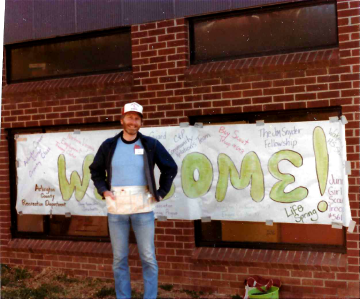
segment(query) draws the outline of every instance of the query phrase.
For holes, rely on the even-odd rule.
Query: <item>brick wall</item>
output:
[[[188,121],[187,116],[226,113],[320,107],[340,105],[349,122],[346,127],[347,150],[353,173],[349,178],[349,195],[353,218],[357,223],[354,234],[347,233],[347,254],[299,251],[196,248],[194,240],[194,225],[192,221],[169,221],[156,223],[156,243],[160,283],[170,283],[182,288],[230,294],[243,294],[244,279],[252,275],[275,276],[280,278],[283,283],[281,294],[282,298],[359,298],[359,292],[359,137],[360,27],[360,1],[342,1],[338,0],[338,29],[340,44],[339,50],[318,51],[270,56],[262,58],[252,58],[190,66],[188,26],[185,19],[170,20],[132,26],[133,73],[98,75],[9,85],[3,87],[1,141],[0,178],[2,185],[0,189],[1,262],[11,265],[20,265],[39,270],[43,267],[61,268],[73,275],[111,278],[111,244],[84,242],[28,240],[10,239],[10,207],[8,151],[5,128],[25,127],[64,124],[77,124],[120,120],[120,106],[129,101],[136,101],[144,106],[145,116],[144,126],[158,126],[177,125],[181,122]],[[133,279],[141,279],[141,266],[136,253],[136,246],[131,245],[131,267]]]

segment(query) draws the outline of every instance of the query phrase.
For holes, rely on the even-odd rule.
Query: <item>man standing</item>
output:
[[[136,103],[127,103],[122,110],[121,123],[124,129],[118,135],[103,142],[98,151],[90,168],[92,179],[99,193],[105,197],[108,211],[108,217],[109,229],[114,258],[113,266],[116,294],[117,298],[131,298],[130,273],[128,263],[128,249],[130,221],[136,237],[140,258],[142,263],[144,284],[144,298],[156,298],[158,285],[158,268],[155,255],[154,236],[154,215],[153,210],[156,203],[166,196],[170,189],[177,172],[177,166],[173,159],[160,142],[153,138],[142,135],[139,131],[142,125],[143,107]],[[160,170],[159,189],[156,188],[154,169],[155,163]]]

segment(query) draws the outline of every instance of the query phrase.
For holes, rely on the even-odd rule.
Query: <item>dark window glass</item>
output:
[[[8,68],[8,82],[17,82],[44,79],[67,76],[125,70],[131,68],[131,41],[130,30],[125,30],[108,32],[101,35],[86,35],[40,41],[7,46]]]
[[[242,57],[257,56],[305,50],[311,50],[338,46],[337,33],[337,26],[336,7],[335,3],[319,3],[309,6],[290,5],[245,11],[235,14],[225,14],[217,16],[196,18],[191,20],[192,46],[191,52],[192,56],[192,63],[198,63],[216,60],[226,60]]]
[[[276,223],[272,226],[268,226],[263,222],[251,222],[214,220],[208,223],[195,220],[195,235],[196,245],[200,247],[232,247],[292,250],[309,250],[341,252],[346,252],[346,247],[345,228],[342,230],[334,229],[329,225],[305,224]],[[191,116],[190,123],[201,122],[205,124],[213,125],[227,123],[254,123],[258,120],[265,120],[265,122],[292,122],[322,120],[327,120],[332,116],[341,116],[341,107],[330,107],[328,108],[262,112],[235,114]]]

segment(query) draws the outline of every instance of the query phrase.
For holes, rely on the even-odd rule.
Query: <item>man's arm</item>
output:
[[[103,144],[102,144],[95,155],[93,163],[91,164],[89,168],[91,173],[91,179],[93,180],[95,187],[96,187],[99,194],[103,195],[103,197],[109,196],[113,195],[112,194],[108,189],[106,182],[106,153],[104,153]]]
[[[168,152],[161,143],[157,140],[155,149],[154,160],[155,164],[157,165],[160,171],[159,188],[157,191],[159,196],[163,198],[167,195],[171,188],[172,183],[177,173],[178,168],[174,160]]]

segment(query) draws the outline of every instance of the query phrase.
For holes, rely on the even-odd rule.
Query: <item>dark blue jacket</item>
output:
[[[164,198],[170,190],[173,181],[177,173],[177,165],[173,159],[161,143],[157,140],[151,137],[145,136],[138,132],[142,144],[144,148],[144,158],[145,174],[149,189],[149,190],[158,202],[160,198]],[[104,141],[98,150],[93,162],[90,166],[91,177],[99,194],[103,195],[103,192],[111,190],[111,181],[112,173],[111,168],[112,158],[116,148],[117,142],[121,135],[121,133],[112,138],[110,138]],[[156,190],[156,186],[154,172],[155,163],[160,170],[159,190]]]

